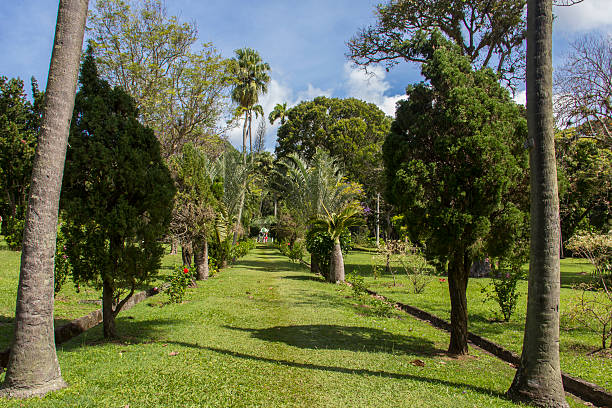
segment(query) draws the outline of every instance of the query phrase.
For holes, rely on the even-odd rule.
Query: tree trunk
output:
[[[377,198],[376,227],[376,247],[379,248],[380,246],[380,193],[377,193]]]
[[[5,380],[0,391],[0,397],[25,398],[44,395],[49,392],[67,386],[62,378],[55,347],[53,317],[54,262],[59,202],[69,129],[73,110],[88,2],[87,0],[60,0],[54,42],[50,65],[41,130],[33,166],[31,184],[23,240],[23,246],[16,306],[14,335]]]
[[[103,281],[102,306],[103,312],[103,334],[105,339],[111,339],[117,336],[115,324],[115,317],[113,305],[114,301],[114,292],[113,287],[109,280],[105,278]]]
[[[181,252],[183,265],[191,269],[192,259],[193,246],[192,242],[187,244],[181,246]]]
[[[177,239],[173,237],[171,241],[171,250],[170,254],[172,255],[176,255],[178,252],[178,243]]]
[[[319,258],[320,258],[319,254],[311,253],[311,267],[310,269],[312,273],[316,274],[320,274],[321,272],[319,266]]]
[[[531,191],[531,239],[527,310],[522,353],[520,364],[508,393],[511,399],[542,407],[568,407],[565,397],[560,370],[559,353],[559,309],[560,287],[559,242],[559,218],[556,163],[554,145],[554,127],[552,105],[552,0],[528,0],[527,63],[527,114],[530,151]]]
[[[451,334],[448,352],[451,354],[461,355],[468,354],[468,346],[467,327],[468,321],[466,292],[468,280],[470,262],[461,250],[459,252],[453,255],[449,264],[448,273],[449,292],[451,303]]]
[[[345,275],[344,268],[343,257],[339,240],[334,244],[334,248],[331,255],[330,268],[330,273],[329,280],[334,283],[341,282],[345,282]]]
[[[208,258],[208,243],[206,237],[196,241],[194,245],[194,264],[195,262],[197,280],[204,280],[208,279],[209,275]]]

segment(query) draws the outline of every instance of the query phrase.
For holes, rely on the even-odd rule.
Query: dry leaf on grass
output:
[[[416,360],[411,361],[411,365],[412,364],[419,367],[424,367],[425,365],[424,361],[423,361],[419,359],[414,359]]]

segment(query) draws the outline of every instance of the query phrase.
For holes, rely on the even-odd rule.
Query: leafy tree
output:
[[[526,126],[519,107],[510,99],[508,92],[498,84],[496,74],[489,69],[473,71],[469,59],[460,55],[456,47],[435,32],[421,50],[426,60],[422,67],[422,73],[428,82],[407,87],[407,100],[399,102],[396,117],[383,147],[388,186],[387,199],[402,212],[412,242],[426,242],[428,257],[440,260],[444,264],[448,261],[449,290],[451,301],[451,337],[449,352],[456,354],[467,354],[467,305],[466,292],[470,266],[475,258],[484,254],[501,255],[511,249],[500,244],[512,242],[512,236],[523,224],[524,217],[519,204],[510,199],[523,178],[526,166],[526,156],[522,145],[526,135]]]
[[[275,152],[279,158],[295,153],[310,161],[318,148],[323,148],[335,159],[343,172],[351,179],[362,184],[367,192],[373,195],[380,190],[382,170],[381,164],[382,158],[381,147],[390,125],[391,120],[375,105],[352,98],[345,99],[318,97],[311,101],[303,102],[287,111],[287,121],[278,130],[278,145]]]
[[[91,34],[101,73],[111,84],[122,87],[136,100],[141,121],[154,130],[162,145],[162,154],[166,159],[173,154],[180,153],[183,144],[189,142],[215,149],[217,155],[222,145],[218,137],[222,132],[218,125],[222,116],[229,115],[229,93],[233,79],[229,72],[229,61],[223,59],[212,44],[203,44],[195,53],[192,49],[197,40],[197,29],[194,23],[181,23],[177,17],[169,16],[161,0],[97,0],[91,15]]]
[[[355,63],[366,67],[372,64],[384,63],[388,69],[401,61],[425,62],[426,60],[418,50],[422,43],[434,31],[440,31],[444,37],[458,46],[461,54],[467,57],[476,69],[491,67],[502,78],[510,84],[523,77],[525,27],[524,14],[525,0],[449,0],[445,1],[421,0],[397,0],[378,5],[376,9],[377,21],[375,25],[363,28],[348,42],[349,51],[348,55]]]
[[[27,208],[20,268],[20,274],[16,305],[14,334],[7,369],[0,393],[0,397],[26,398],[43,395],[66,386],[61,374],[55,346],[53,316],[54,259],[60,194],[68,136],[68,125],[72,113],[77,83],[79,60],[82,48],[88,4],[88,0],[60,0],[53,47],[48,77],[41,129],[34,161]]]
[[[559,360],[560,263],[559,259],[560,237],[559,207],[554,142],[554,124],[552,98],[552,0],[528,0],[527,69],[527,116],[529,136],[531,185],[530,194],[531,230],[527,309],[521,360],[508,394],[512,399],[543,407],[568,407],[564,393]]]
[[[80,78],[81,88],[77,96],[71,129],[66,171],[62,194],[62,210],[65,223],[62,228],[67,244],[67,254],[72,267],[73,279],[76,283],[88,283],[102,289],[104,337],[116,337],[115,317],[134,292],[137,285],[150,279],[160,266],[163,249],[160,239],[167,230],[170,220],[174,187],[170,174],[160,154],[160,146],[152,130],[137,122],[138,112],[133,99],[119,87],[112,88],[107,82],[99,78],[91,47],[89,47],[82,66]],[[126,297],[120,299],[125,289],[129,292]]]
[[[610,85],[612,81],[612,37],[601,34],[586,36],[577,40],[571,44],[571,51],[565,64],[559,69],[555,71],[555,92],[558,96],[555,101],[555,107],[557,118],[562,127],[575,125],[581,137],[596,139],[609,149],[612,145],[612,89]]]
[[[10,248],[17,250],[21,248],[26,206],[33,162],[42,113],[42,94],[38,89],[37,81],[32,77],[32,91],[34,99],[34,104],[29,102],[25,93],[23,81],[19,79],[9,79],[0,76],[0,204],[0,214],[4,220],[2,232],[5,236]]]
[[[220,172],[220,162],[211,162],[204,151],[190,143],[183,145],[182,155],[176,155],[171,158],[170,166],[177,188],[171,228],[174,234],[182,243],[193,246],[197,280],[207,279],[209,275],[208,260],[208,238],[214,228],[215,212],[222,194],[219,189],[215,190],[215,183]]]

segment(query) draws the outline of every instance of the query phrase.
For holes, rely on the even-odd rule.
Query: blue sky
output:
[[[345,57],[347,50],[345,43],[362,27],[374,22],[374,7],[380,0],[304,0],[298,1],[268,0],[250,1],[240,0],[166,0],[168,11],[182,20],[195,22],[199,30],[199,37],[202,41],[211,42],[227,57],[231,57],[236,48],[249,47],[258,50],[263,59],[270,64],[272,81],[268,93],[261,101],[266,114],[278,103],[287,102],[291,105],[321,95],[340,97],[354,96],[376,104],[389,114],[393,115],[395,102],[403,95],[406,85],[420,80],[419,66],[403,63],[387,73],[382,69],[375,69],[376,77],[366,77],[362,71],[352,67]],[[0,5],[0,76],[19,77],[27,81],[32,75],[38,79],[41,87],[45,87],[58,2],[51,0],[3,0]],[[562,64],[569,43],[587,32],[602,31],[612,35],[612,0],[585,0],[581,4],[571,7],[555,7],[556,20],[554,30],[554,64]],[[274,144],[275,128],[268,127],[267,144],[270,149]],[[235,142],[240,132],[238,129],[229,136]],[[524,98],[524,94],[518,94],[517,99]],[[90,0],[91,7],[96,0]]]

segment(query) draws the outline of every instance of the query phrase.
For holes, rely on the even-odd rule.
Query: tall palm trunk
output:
[[[557,178],[554,145],[554,134],[552,104],[552,0],[528,0],[527,63],[527,109],[529,140],[531,145],[530,154],[531,184],[531,239],[527,311],[522,353],[520,364],[508,394],[512,399],[543,407],[567,407],[560,371],[559,352],[559,308],[560,286],[559,243],[559,223]]]
[[[19,283],[17,296],[14,334],[7,371],[0,395],[19,398],[39,396],[67,386],[62,378],[55,347],[53,317],[54,262],[59,202],[70,122],[73,111],[86,16],[88,7],[88,0],[60,0],[59,4],[54,43],[49,72],[41,130],[32,172],[32,176],[24,234]]]
[[[241,224],[241,220],[245,199],[246,185],[247,181],[246,174],[242,184],[242,189],[240,199],[237,218],[236,223],[233,234],[232,246],[236,245],[237,241],[238,233],[238,229]],[[247,166],[246,165],[247,161],[246,156],[246,144],[247,134],[251,134],[250,133],[249,111],[247,110],[245,114],[245,121],[243,127],[243,165]]]
[[[339,239],[335,239],[334,246],[331,256],[330,265],[330,281],[335,283],[336,282],[345,282],[345,275],[343,257],[340,243]]]

